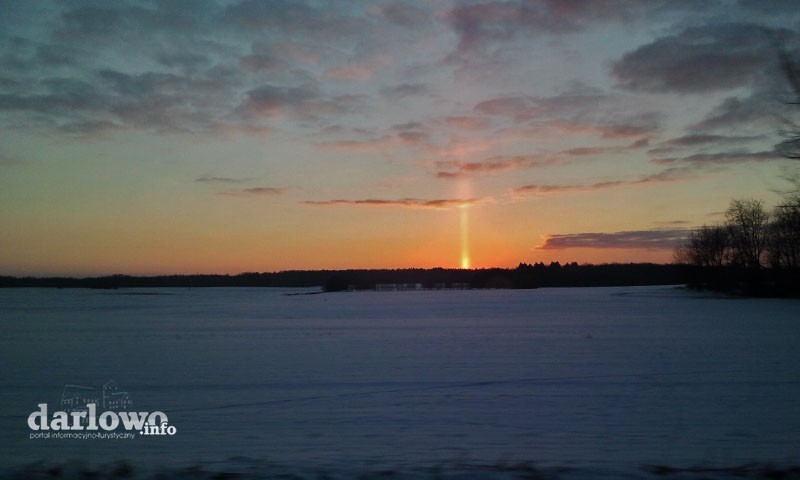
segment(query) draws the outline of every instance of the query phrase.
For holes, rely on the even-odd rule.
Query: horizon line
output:
[[[63,275],[57,274],[53,275],[25,274],[20,275],[0,273],[0,278],[31,279],[72,279],[76,280],[120,277],[135,278],[184,277],[234,277],[248,275],[272,275],[286,273],[304,272],[309,273],[320,272],[347,272],[358,271],[367,272],[390,271],[431,271],[435,270],[462,271],[509,270],[514,270],[523,265],[535,266],[541,264],[548,268],[554,264],[561,266],[580,267],[621,265],[656,265],[661,266],[682,265],[674,262],[661,263],[657,262],[643,262],[639,261],[623,262],[583,263],[554,261],[549,263],[541,262],[520,262],[517,266],[509,267],[502,267],[498,266],[469,268],[453,267],[402,267],[360,268],[356,267],[340,268],[288,269],[272,271],[246,271],[235,273],[172,273],[150,274],[111,273],[92,275]]]

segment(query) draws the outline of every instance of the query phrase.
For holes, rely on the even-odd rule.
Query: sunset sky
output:
[[[795,0],[686,1],[552,0],[470,2],[464,1],[2,0],[0,10],[0,275],[65,275],[211,273],[305,269],[432,267],[512,267],[521,262],[671,262],[672,248],[693,227],[718,221],[732,198],[756,198],[774,206],[796,164],[774,152],[792,114],[791,95],[777,59],[777,46],[800,53],[800,8]]]

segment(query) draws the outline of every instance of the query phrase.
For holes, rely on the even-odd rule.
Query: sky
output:
[[[718,223],[732,198],[755,198],[774,206],[798,162],[783,158],[775,149],[798,114],[776,52],[800,53],[800,13],[795,0],[646,0],[414,1],[210,0],[3,0],[0,4],[0,275],[82,275],[228,273],[309,269],[437,267],[456,268],[514,267],[521,262],[671,262],[673,247],[698,225]]]

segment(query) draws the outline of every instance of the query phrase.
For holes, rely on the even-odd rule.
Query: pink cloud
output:
[[[454,199],[439,199],[429,200],[409,198],[394,200],[379,199],[347,200],[341,199],[322,201],[305,201],[304,203],[308,205],[321,206],[363,206],[386,207],[397,207],[427,209],[445,209],[468,206],[477,204],[485,200],[478,198]]]

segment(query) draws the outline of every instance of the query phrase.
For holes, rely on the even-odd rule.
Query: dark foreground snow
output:
[[[23,478],[551,478],[798,478],[800,443],[800,302],[790,300],[738,299],[701,296],[672,287],[516,290],[512,291],[369,292],[286,296],[297,291],[276,289],[40,290],[0,290],[0,460],[2,475]],[[26,418],[43,402],[58,410],[64,384],[101,385],[111,378],[130,393],[135,410],[166,411],[177,435],[123,440],[31,439]]]

